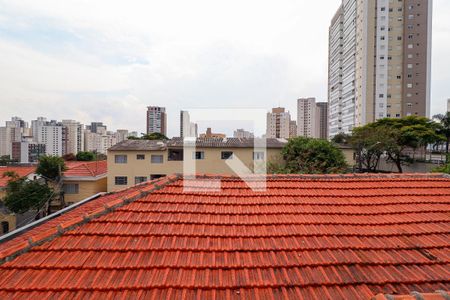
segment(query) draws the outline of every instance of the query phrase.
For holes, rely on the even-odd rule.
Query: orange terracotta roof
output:
[[[68,178],[71,177],[95,177],[99,176],[106,175],[107,171],[107,160],[101,161],[93,161],[89,162],[73,161],[66,162],[67,169],[64,173],[64,177]]]
[[[29,175],[36,171],[36,167],[34,166],[9,166],[5,167],[0,167],[0,188],[2,188],[6,187],[9,180],[9,177],[4,176],[2,175],[6,172],[16,172],[20,177],[24,177]]]
[[[378,294],[410,294],[412,290],[421,292],[448,291],[450,286],[450,180],[439,175],[270,176],[265,191],[252,191],[239,178],[219,177],[222,191],[206,190],[212,177],[194,181],[170,177],[102,197],[85,204],[26,233],[0,245],[0,298],[26,299],[31,297],[88,298],[211,299],[370,299]],[[183,184],[191,188],[183,191]]]

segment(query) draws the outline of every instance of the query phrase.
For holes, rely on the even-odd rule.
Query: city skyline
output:
[[[198,21],[188,25],[182,32],[197,29],[197,33],[191,33],[183,38],[174,27],[157,17],[153,22],[164,25],[143,33],[136,22],[144,18],[133,3],[125,8],[111,4],[111,12],[102,12],[103,22],[96,20],[95,15],[102,8],[95,5],[87,15],[78,12],[83,8],[69,2],[62,6],[53,7],[47,2],[40,3],[3,1],[0,16],[0,48],[5,54],[0,60],[4,85],[2,89],[0,120],[4,121],[15,115],[30,120],[39,115],[46,115],[50,119],[74,119],[83,124],[95,119],[112,125],[111,129],[126,128],[133,131],[145,132],[145,115],[139,114],[147,105],[166,106],[169,121],[168,135],[177,136],[179,110],[191,107],[209,107],[228,108],[253,107],[269,109],[280,105],[295,114],[297,98],[304,97],[316,97],[317,101],[326,101],[327,85],[328,26],[341,1],[337,0],[326,6],[305,1],[273,5],[259,2],[253,25],[245,24],[245,15],[254,9],[252,3],[242,6],[234,26],[224,27],[224,18],[233,13],[238,4],[231,2],[223,12],[206,3],[196,2],[185,11],[194,13],[195,9],[203,5],[212,12],[210,16],[201,15]],[[446,17],[450,11],[450,2],[441,0],[434,0],[432,97],[431,114],[444,113],[449,92],[445,83],[450,81],[450,75],[445,71],[448,67],[450,47],[446,37],[450,24]],[[136,14],[135,21],[121,20],[124,29],[120,30],[111,22],[122,9],[125,15]],[[149,5],[155,12],[165,12],[169,7]],[[207,21],[211,23],[206,30],[202,25]],[[164,33],[168,33],[169,38],[164,38]],[[314,47],[304,47],[305,43]],[[294,36],[303,36],[300,40]]]

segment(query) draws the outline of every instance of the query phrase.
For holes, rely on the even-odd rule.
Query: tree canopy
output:
[[[65,163],[63,158],[55,156],[50,156],[44,155],[39,158],[38,167],[37,165],[36,173],[43,176],[46,179],[53,180],[51,181],[56,181],[61,175],[65,170],[67,170]]]
[[[143,134],[144,133],[140,134],[143,136],[139,137],[128,137],[129,140],[169,140],[169,138],[163,134],[159,133]]]
[[[445,113],[447,114],[439,114],[434,116],[435,119],[439,120],[441,126],[438,129],[438,133],[445,137],[445,141],[447,158],[447,162],[449,162],[449,158],[448,153],[449,155],[450,135],[450,112]]]
[[[350,143],[351,139],[351,135],[349,134],[343,133],[341,132],[334,136],[331,140],[333,143],[346,145]]]
[[[48,202],[53,194],[53,190],[45,184],[38,181],[31,181],[24,177],[19,177],[15,172],[5,172],[4,176],[10,177],[6,189],[6,195],[3,201],[8,208],[15,213],[24,213],[32,209],[39,210]]]
[[[2,155],[4,156],[0,156],[0,166],[5,166],[9,164],[10,163],[18,162],[15,160],[11,159],[10,155]]]
[[[440,125],[424,117],[409,116],[397,119],[391,118],[385,118],[361,127],[355,128],[353,131],[352,144],[358,155],[359,164],[363,163],[370,171],[376,164],[376,162],[383,153],[387,156],[388,160],[393,162],[397,166],[398,172],[403,173],[402,164],[413,159],[410,154],[410,151],[414,152],[419,148],[442,141],[443,137],[439,132]]]
[[[328,141],[303,137],[291,138],[282,151],[285,162],[285,166],[283,168],[279,168],[276,172],[295,174],[320,174],[341,173],[346,171],[347,167],[346,161],[343,152],[332,143]]]
[[[94,161],[96,158],[96,154],[92,152],[87,151],[85,152],[79,152],[76,156],[76,160],[79,161]]]

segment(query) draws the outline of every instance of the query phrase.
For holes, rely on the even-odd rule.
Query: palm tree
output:
[[[433,118],[438,120],[440,121],[441,127],[439,130],[439,134],[445,136],[446,140],[446,150],[447,162],[448,162],[450,139],[450,112],[445,113],[447,114],[439,114],[434,116]]]

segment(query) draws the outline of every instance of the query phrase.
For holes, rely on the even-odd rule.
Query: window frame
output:
[[[127,164],[128,160],[128,155],[124,154],[118,154],[114,156],[115,165],[116,164]],[[119,160],[119,158],[124,158],[124,160],[122,161]]]
[[[64,194],[69,195],[74,195],[79,194],[79,184],[77,183],[65,183],[64,182],[63,187]],[[72,190],[67,190],[68,187],[74,187],[74,189]]]
[[[164,155],[160,154],[152,154],[150,158],[151,165],[152,164],[163,164],[164,162]],[[153,160],[156,158],[158,158],[157,157],[162,159],[159,161]]]
[[[144,176],[136,176],[134,177],[135,185],[143,183],[148,181],[148,177]],[[142,180],[143,179],[145,180]]]
[[[204,160],[205,158],[205,152],[203,151],[194,151],[196,152],[192,152],[193,160]]]
[[[264,161],[265,159],[265,152],[263,151],[254,151],[253,154],[253,160],[258,161]],[[263,156],[260,158],[256,157],[258,156]]]
[[[115,181],[114,182],[116,186],[121,186],[128,185],[128,177],[126,176],[115,176],[114,179]],[[125,179],[123,183],[118,183],[118,179],[120,179],[118,178]]]

